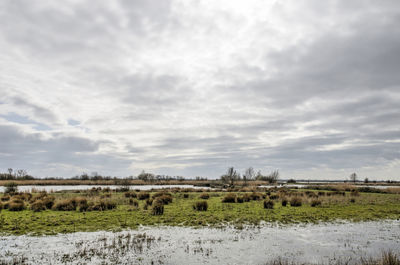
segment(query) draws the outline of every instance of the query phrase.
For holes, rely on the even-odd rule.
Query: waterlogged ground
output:
[[[6,236],[0,237],[0,263],[15,261],[24,261],[30,264],[139,264],[262,264],[280,257],[295,262],[327,263],[338,261],[355,263],[361,256],[365,257],[379,255],[381,251],[390,249],[395,251],[400,249],[400,220],[388,221],[352,223],[327,223],[315,225],[291,225],[287,226],[266,224],[256,227],[245,227],[241,230],[230,227],[214,228],[165,227],[147,227],[115,233],[109,232],[84,232],[37,237],[29,236]]]

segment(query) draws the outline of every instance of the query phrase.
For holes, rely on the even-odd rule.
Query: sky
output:
[[[35,177],[70,177],[84,172],[115,176],[137,175],[143,170],[157,174],[218,178],[232,165],[240,172],[251,166],[265,174],[278,169],[282,178],[311,179],[345,179],[355,171],[360,178],[400,180],[400,4],[398,0],[301,0],[297,1],[279,0],[144,0],[94,1],[2,0],[0,4],[0,171],[5,172],[8,168],[23,169]]]

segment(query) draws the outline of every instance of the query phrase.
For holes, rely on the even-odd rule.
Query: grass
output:
[[[266,196],[265,192],[254,193],[250,192],[208,192],[207,207],[206,211],[198,211],[192,207],[198,202],[200,193],[176,191],[159,193],[153,192],[149,194],[149,198],[145,200],[134,199],[130,196],[126,197],[124,192],[100,192],[84,191],[77,193],[54,193],[49,196],[42,196],[34,193],[30,200],[24,201],[27,209],[19,211],[2,210],[0,214],[0,233],[17,235],[26,234],[48,234],[67,233],[79,231],[118,230],[129,228],[135,229],[140,225],[149,225],[197,226],[212,225],[217,226],[227,224],[239,225],[244,224],[258,224],[262,221],[269,222],[278,222],[283,224],[298,223],[315,223],[323,221],[348,220],[355,221],[363,221],[385,219],[400,219],[400,196],[396,194],[368,193],[360,192],[353,203],[352,201],[355,197],[346,192],[344,196],[340,194],[328,195],[329,191],[315,199],[314,195],[307,195],[304,190],[277,190],[272,193],[280,195],[272,197],[274,204],[273,209],[264,210],[264,202],[261,198]],[[37,205],[41,211],[31,210],[32,205],[37,201],[42,201],[50,197],[55,197],[53,210],[49,209],[43,210],[42,205]],[[56,210],[56,204],[66,201],[75,201],[75,208],[69,211]],[[303,204],[297,207],[290,206],[292,198],[301,198]],[[86,199],[88,207],[94,207],[91,211],[79,211],[80,207],[84,207]],[[232,201],[232,198],[252,198],[252,200]],[[319,203],[312,208],[313,201],[318,199]],[[223,203],[225,197],[229,198],[230,203]],[[37,197],[41,199],[31,202]],[[9,200],[1,202],[5,205]]]

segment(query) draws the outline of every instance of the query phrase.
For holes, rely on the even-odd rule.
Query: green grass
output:
[[[208,204],[208,210],[204,212],[194,210],[192,206],[194,202],[198,200],[199,193],[191,192],[188,199],[183,199],[183,193],[173,193],[174,198],[173,202],[165,207],[164,215],[154,217],[151,213],[151,207],[147,210],[143,209],[145,201],[140,201],[138,210],[128,204],[122,193],[113,193],[113,199],[119,203],[117,209],[106,211],[77,212],[79,211],[68,212],[48,210],[40,212],[35,212],[28,210],[17,212],[11,212],[7,210],[2,210],[0,216],[0,232],[4,234],[31,234],[35,235],[44,234],[71,233],[69,232],[86,231],[134,229],[141,225],[147,225],[198,226],[209,225],[219,226],[229,223],[233,225],[252,224],[258,224],[262,221],[269,222],[277,222],[285,224],[296,223],[314,223],[322,221],[348,220],[355,221],[361,221],[385,219],[400,219],[400,196],[395,194],[362,193],[357,197],[355,203],[350,203],[349,193],[344,197],[340,196],[332,198],[324,197],[322,206],[313,207],[307,202],[300,207],[282,207],[278,199],[275,203],[274,209],[263,209],[263,200],[240,203],[222,203],[221,199],[226,193],[210,193],[211,197],[207,200]],[[70,194],[56,194],[56,196],[69,197],[80,195],[72,193]]]

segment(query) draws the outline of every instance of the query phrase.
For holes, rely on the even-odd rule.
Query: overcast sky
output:
[[[3,173],[9,168],[25,169],[34,176],[58,176],[69,177],[86,171],[115,176],[136,175],[142,170],[159,174],[218,177],[231,165],[242,171],[249,165],[266,173],[279,168],[282,178],[343,179],[356,171],[361,178],[400,180],[400,1],[326,0],[273,1],[261,0],[192,1],[184,0],[59,1],[3,0],[0,4],[0,168]]]

